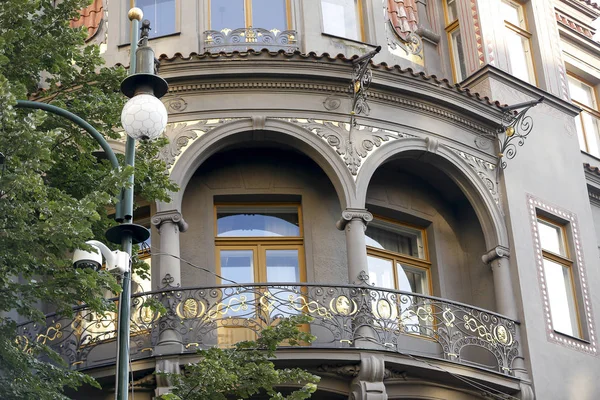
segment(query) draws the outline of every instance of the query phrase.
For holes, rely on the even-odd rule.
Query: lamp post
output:
[[[149,20],[142,23],[140,41],[140,23],[144,14],[140,8],[133,8],[127,13],[132,24],[131,53],[129,75],[121,84],[121,92],[131,99],[125,104],[121,117],[123,128],[127,134],[125,164],[134,167],[136,139],[147,140],[157,138],[167,125],[167,111],[159,98],[166,94],[168,87],[167,82],[155,74],[155,64],[154,51],[148,46]],[[129,177],[128,185],[122,192],[121,198],[116,207],[115,218],[120,224],[109,229],[106,233],[106,237],[110,242],[121,245],[123,251],[114,253],[123,253],[130,266],[116,268],[122,272],[122,290],[119,301],[115,398],[119,400],[126,400],[128,391],[131,289],[131,261],[132,245],[143,242],[148,239],[150,234],[148,229],[133,223],[134,174]],[[20,108],[40,109],[66,118],[88,132],[99,144],[106,153],[113,168],[118,170],[120,166],[114,153],[104,138],[93,126],[73,113],[53,105],[39,102],[18,100],[16,106]],[[87,243],[103,250],[104,246],[99,242],[92,241]],[[104,248],[103,255],[111,257],[111,252]],[[115,255],[118,260],[123,257]]]

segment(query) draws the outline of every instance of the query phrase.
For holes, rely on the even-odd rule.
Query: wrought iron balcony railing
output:
[[[234,30],[228,29],[224,29],[220,31],[210,30],[204,32],[204,50],[212,53],[240,51],[246,51],[250,49],[259,50],[265,48],[274,51],[284,50],[286,52],[293,52],[299,49],[297,41],[297,33],[293,30],[280,31],[276,29],[270,30],[259,28],[239,28]]]
[[[362,347],[443,359],[485,368],[509,375],[513,374],[513,361],[521,355],[516,322],[495,313],[438,298],[366,286],[302,284],[252,284],[245,286],[228,285],[196,288],[175,288],[136,295],[132,303],[131,355],[133,360],[150,357],[166,336],[181,342],[184,352],[194,353],[197,349],[215,346],[229,346],[238,341],[255,338],[265,326],[276,323],[279,318],[301,313],[308,314],[315,319],[306,328],[317,338],[308,348],[329,348]],[[26,352],[34,340],[52,347],[73,369],[84,369],[115,363],[115,340],[117,321],[115,314],[99,315],[82,306],[75,310],[75,318],[63,318],[57,315],[47,315],[46,325],[31,323],[20,325],[18,341]],[[151,297],[162,303],[168,312],[159,316],[143,303]]]

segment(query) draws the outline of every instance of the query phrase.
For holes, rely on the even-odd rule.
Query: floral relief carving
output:
[[[180,112],[184,111],[187,107],[187,103],[183,98],[179,97],[172,97],[164,100],[164,103],[167,108],[168,111],[174,113]]]
[[[162,148],[159,154],[159,158],[165,162],[168,168],[172,167],[185,148],[199,137],[215,128],[233,119],[210,119],[208,120],[191,121],[171,124],[167,125],[164,135],[169,139],[169,144]]]
[[[353,127],[348,123],[310,119],[304,119],[288,118],[283,120],[299,125],[315,134],[322,139],[338,153],[345,163],[352,175],[356,177],[364,159],[366,159],[375,148],[380,146],[385,142],[400,138],[413,136],[403,133],[374,127],[359,125]]]
[[[492,196],[496,204],[500,209],[500,198],[499,196],[496,175],[497,177],[497,167],[496,165],[474,156],[459,150],[450,148],[468,163],[485,185]]]

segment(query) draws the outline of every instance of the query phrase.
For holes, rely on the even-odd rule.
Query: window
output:
[[[370,281],[380,287],[427,295],[431,294],[430,275],[430,264],[427,253],[425,230],[422,229],[385,220],[377,217],[367,227],[366,234],[369,274]]]
[[[321,0],[321,4],[323,28],[323,32],[329,34],[349,39],[360,41],[364,41],[364,29],[362,15],[362,5],[360,0]]]
[[[216,223],[215,230],[215,241],[217,257],[217,273],[221,278],[221,284],[286,283],[305,282],[304,252],[300,205],[294,204],[278,204],[256,205],[252,204],[232,205],[224,204],[215,206]],[[263,300],[256,289],[241,294],[225,295],[221,301],[226,309],[220,311],[225,317],[254,318],[258,312],[254,306],[255,302]],[[289,304],[290,296],[297,297],[295,291],[284,288],[267,294],[273,301],[267,317],[288,316],[301,313]],[[251,330],[228,328],[220,330],[219,337],[220,342],[227,344],[235,343],[240,340],[251,340]]]
[[[135,6],[143,10],[143,18],[149,20],[151,29],[149,35],[150,38],[168,35],[176,32],[176,0],[135,0]],[[130,7],[134,7],[132,3]]]
[[[531,46],[531,40],[532,34],[528,32],[524,9],[522,5],[515,1],[511,0],[502,0],[500,10],[505,23],[505,38],[509,60],[510,67],[512,75],[529,83],[535,85],[536,83]]]
[[[285,31],[291,28],[290,0],[210,0],[210,29],[220,31],[224,29],[253,28],[263,28],[269,30]]]
[[[585,151],[597,157],[600,157],[600,131],[599,127],[600,113],[598,110],[598,101],[597,94],[593,86],[589,84],[577,77],[572,75],[568,75],[568,83],[572,101],[583,110],[575,120],[581,150]]]
[[[463,40],[459,24],[458,15],[458,9],[457,0],[444,0],[446,24],[446,29],[449,45],[450,57],[454,78],[457,83],[465,79],[467,75],[466,65],[464,51]]]
[[[543,257],[544,273],[548,296],[553,328],[557,332],[578,338],[582,336],[578,313],[573,271],[573,262],[570,258],[566,237],[565,227],[540,217],[538,217],[537,223]]]

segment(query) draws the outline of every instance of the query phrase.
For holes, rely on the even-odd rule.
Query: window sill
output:
[[[589,345],[591,345],[591,342],[585,339],[580,338],[573,336],[554,330],[553,331],[555,335],[564,337],[574,341],[583,343]]]
[[[179,36],[181,35],[181,32],[176,32],[168,34],[149,38],[149,41],[152,41],[165,38]],[[121,48],[122,48],[130,46],[131,42],[127,42],[125,43],[120,44],[116,47]]]
[[[322,35],[327,37],[339,39],[367,46],[375,48],[377,47],[377,45],[354,39],[344,37],[324,32],[322,32]]]

